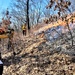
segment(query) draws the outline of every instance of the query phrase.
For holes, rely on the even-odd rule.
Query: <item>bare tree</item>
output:
[[[14,1],[11,7],[12,9],[11,14],[13,23],[18,26],[20,26],[25,23],[26,23],[26,1],[24,0],[14,0]]]
[[[31,11],[30,12],[30,14],[33,13],[33,15],[32,15],[35,19],[34,19],[34,24],[38,25],[39,22],[40,22],[40,19],[42,18],[42,15],[44,11],[44,8],[45,8],[44,1],[43,0],[36,1],[34,0],[31,2],[31,6],[30,7],[32,8],[30,9]],[[43,6],[44,5],[44,6]]]

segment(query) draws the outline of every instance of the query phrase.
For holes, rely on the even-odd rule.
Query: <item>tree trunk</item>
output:
[[[27,24],[28,30],[30,30],[29,19],[29,0],[27,0]]]
[[[68,24],[67,25],[68,29],[71,36],[72,44],[73,47],[73,38],[72,33]]]

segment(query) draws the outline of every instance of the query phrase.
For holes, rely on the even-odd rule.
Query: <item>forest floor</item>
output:
[[[7,40],[5,39],[1,41],[1,43],[0,47],[2,51],[1,50],[4,66],[3,75],[75,75],[75,46],[72,47],[70,44],[67,44],[71,42],[66,42],[66,40],[63,40],[66,38],[64,34],[63,37],[63,39],[59,38],[58,40],[53,43],[49,43],[43,36],[42,38],[38,36],[33,36],[35,37],[29,36],[24,36],[20,34],[15,33],[17,34],[14,35],[14,39],[13,44],[15,53],[16,53],[14,57],[13,53],[13,49],[10,48],[10,50],[7,49]]]

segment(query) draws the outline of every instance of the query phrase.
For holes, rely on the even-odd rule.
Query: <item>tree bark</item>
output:
[[[29,19],[29,0],[27,0],[27,24],[28,30],[30,30]]]

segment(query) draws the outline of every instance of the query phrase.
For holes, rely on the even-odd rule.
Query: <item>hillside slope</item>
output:
[[[74,54],[64,53],[63,51],[67,50],[70,51],[71,52],[70,50],[74,49],[72,50],[75,51],[75,47],[71,48],[69,46],[69,50],[67,47],[66,49],[66,44],[63,43],[64,42],[63,40],[62,45],[63,46],[59,47],[56,44],[56,43],[48,45],[46,40],[43,38],[35,37],[25,36],[27,37],[23,36],[23,38],[21,35],[21,38],[15,38],[14,46],[14,50],[16,53],[16,55],[14,56],[11,49],[10,50],[6,50],[6,45],[4,45],[4,49],[2,51],[2,55],[4,64],[4,68],[3,75],[75,75],[75,59]],[[60,45],[62,40],[59,41],[58,39],[57,42],[58,43],[60,43]]]

